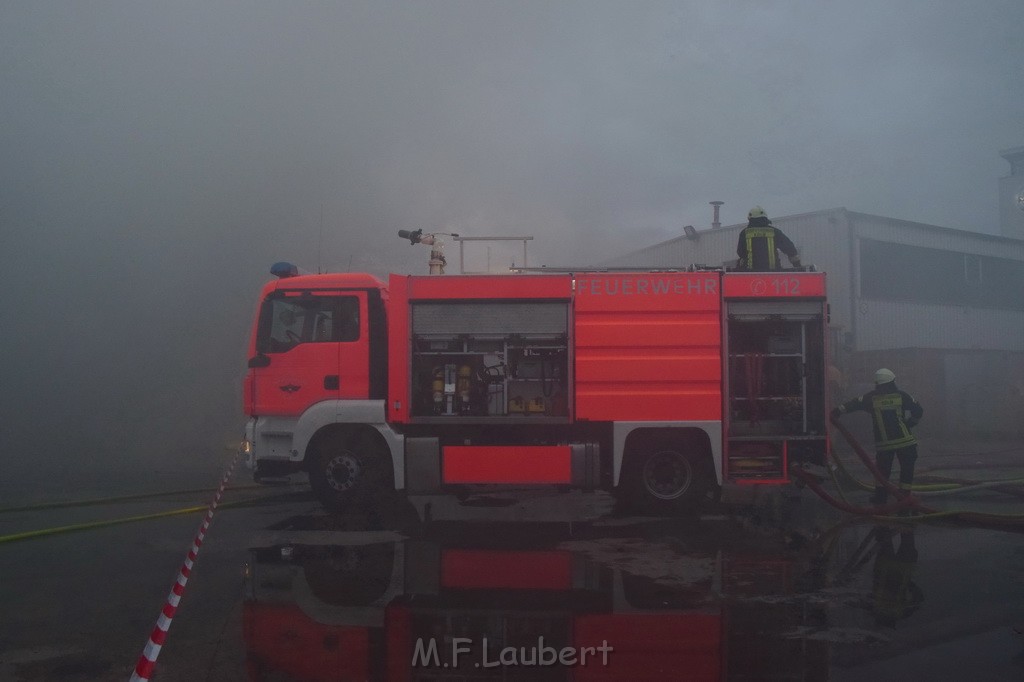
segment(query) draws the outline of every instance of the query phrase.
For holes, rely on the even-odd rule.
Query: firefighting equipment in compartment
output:
[[[559,361],[546,357],[526,359],[517,363],[515,379],[527,379],[536,381],[544,398],[550,398],[560,391],[564,390],[562,369]]]
[[[477,378],[483,393],[481,397],[483,414],[492,415],[506,415],[505,400],[505,383],[507,366],[499,361],[498,364],[492,365],[483,364],[479,369]]]
[[[874,383],[877,385],[888,383],[895,381],[896,375],[890,370],[886,368],[880,368],[875,372],[874,379]]]
[[[430,393],[432,401],[432,410],[434,415],[452,415],[463,408],[463,404],[460,400],[460,395],[457,391],[460,366],[452,363],[434,366],[431,376]]]
[[[460,412],[465,413],[470,412],[472,407],[471,399],[472,379],[473,371],[471,366],[467,364],[463,364],[458,369],[457,385],[456,389],[459,400]]]
[[[444,370],[443,366],[433,368],[432,388],[433,410],[435,414],[442,414],[444,411]]]
[[[748,213],[748,220],[755,218],[762,217],[767,217],[763,208],[759,206],[754,206]]]
[[[526,411],[526,402],[522,396],[516,396],[509,399],[508,410],[509,414],[524,414]]]
[[[750,425],[756,425],[760,420],[761,406],[759,401],[762,397],[764,384],[763,367],[764,354],[758,353],[750,353],[745,356],[745,373],[747,393],[747,400],[746,404]]]
[[[544,397],[534,397],[528,402],[527,409],[528,413],[533,414],[543,414],[546,410]]]

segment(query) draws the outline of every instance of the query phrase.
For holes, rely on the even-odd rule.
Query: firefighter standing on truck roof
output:
[[[756,206],[748,212],[748,226],[740,231],[737,247],[738,269],[752,271],[769,271],[779,269],[777,250],[783,252],[788,258],[793,267],[801,267],[799,253],[791,240],[780,230],[774,227],[761,206]]]
[[[876,466],[887,481],[890,477],[894,458],[900,461],[900,488],[908,493],[913,481],[914,467],[917,456],[917,441],[911,430],[922,418],[923,410],[919,403],[910,395],[896,387],[895,375],[891,370],[883,368],[875,372],[875,389],[858,398],[852,399],[832,410],[831,416],[834,420],[846,412],[863,411],[872,415],[876,454]],[[887,490],[878,482],[871,500],[875,504],[881,505],[887,502]]]

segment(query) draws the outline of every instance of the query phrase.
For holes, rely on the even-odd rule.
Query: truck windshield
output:
[[[359,299],[353,296],[318,296],[298,293],[294,295],[273,295],[265,299],[261,308],[257,337],[257,351],[264,353],[281,353],[303,343],[348,342],[359,340]]]

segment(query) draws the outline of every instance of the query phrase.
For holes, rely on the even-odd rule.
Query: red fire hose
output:
[[[860,507],[843,500],[837,499],[826,491],[815,476],[795,466],[791,468],[791,473],[829,504],[848,513],[864,516],[888,516],[900,511],[913,509],[919,515],[912,517],[904,517],[900,520],[924,520],[942,517],[951,517],[979,524],[1007,525],[1021,527],[1024,523],[1024,515],[997,514],[974,512],[963,510],[938,510],[922,505],[918,498],[893,484],[879,472],[873,460],[848,430],[833,417],[830,422],[843,436],[871,472],[877,483],[897,496],[897,501],[887,505],[871,507]]]

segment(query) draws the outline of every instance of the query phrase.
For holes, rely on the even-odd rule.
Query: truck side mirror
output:
[[[261,353],[256,353],[258,354],[249,359],[248,364],[248,368],[262,368],[270,365],[270,358],[268,355]]]

